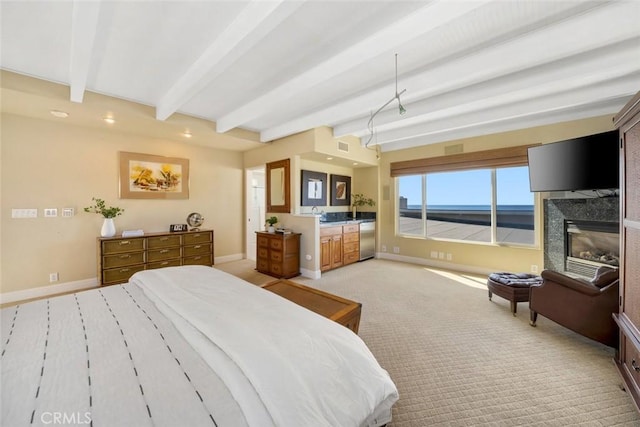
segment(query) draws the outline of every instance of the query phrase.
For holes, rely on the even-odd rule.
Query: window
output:
[[[489,168],[401,176],[397,178],[399,199],[398,222],[398,234],[443,239],[490,243],[502,243],[522,245],[531,245],[535,244],[534,221],[534,196],[529,190],[528,166]]]

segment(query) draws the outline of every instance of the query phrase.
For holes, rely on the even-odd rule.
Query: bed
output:
[[[391,421],[391,408],[398,398],[397,388],[361,339],[350,330],[281,297],[214,268],[201,266],[183,266],[138,272],[127,283],[28,303],[2,309],[1,391],[2,417],[0,424],[9,426],[62,424],[105,426],[134,425],[176,426],[381,426]]]

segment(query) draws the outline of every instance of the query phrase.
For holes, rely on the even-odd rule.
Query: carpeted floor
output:
[[[359,333],[383,367],[387,369],[399,389],[400,399],[393,409],[393,420],[389,427],[421,427],[438,425],[461,426],[506,426],[529,425],[552,426],[640,426],[640,418],[629,397],[620,387],[621,382],[612,362],[614,350],[584,338],[540,316],[536,329],[528,325],[529,311],[526,303],[519,303],[517,317],[511,315],[508,301],[496,296],[489,302],[484,278],[456,274],[415,265],[377,259],[354,264],[324,273],[319,281],[298,277],[294,281],[361,302],[363,307]],[[244,260],[215,266],[256,284],[263,284],[275,279],[256,272],[252,261]]]

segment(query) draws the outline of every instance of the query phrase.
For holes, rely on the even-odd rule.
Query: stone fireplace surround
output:
[[[558,199],[544,199],[544,268],[561,272],[565,272],[566,245],[565,220],[594,221],[619,222],[619,197],[602,197],[604,198]]]

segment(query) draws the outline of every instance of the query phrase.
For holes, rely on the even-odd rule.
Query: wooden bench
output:
[[[283,297],[295,303],[312,311],[336,322],[350,329],[357,334],[359,326],[361,311],[361,303],[356,302],[316,289],[286,280],[278,280],[262,286],[265,289]]]

